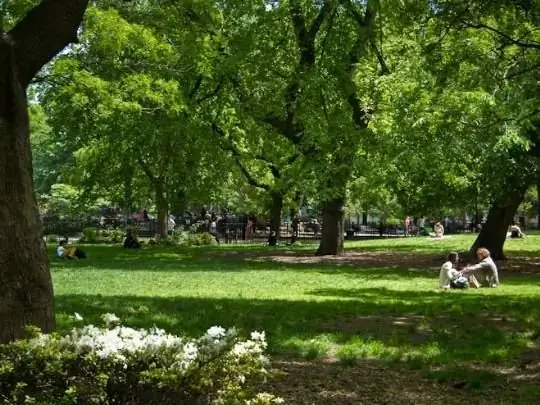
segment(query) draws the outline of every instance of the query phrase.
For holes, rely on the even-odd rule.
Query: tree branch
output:
[[[353,77],[357,65],[366,52],[368,46],[374,47],[383,72],[390,73],[383,58],[382,54],[376,46],[373,36],[373,28],[375,23],[376,13],[373,7],[373,0],[368,0],[363,17],[360,13],[354,6],[350,0],[341,0],[341,4],[350,12],[357,24],[357,38],[349,52],[348,85],[345,87],[355,89],[355,91],[349,91],[347,95],[347,100],[352,110],[352,118],[357,128],[364,129],[368,127],[371,111],[363,107],[357,93]]]
[[[189,99],[193,99],[200,88],[203,80],[203,76],[202,75],[198,75],[198,77],[196,78],[194,86],[189,95]]]
[[[291,0],[289,3],[289,9],[297,39],[297,45],[300,50],[300,58],[294,74],[284,93],[284,103],[286,111],[286,116],[285,121],[280,123],[273,117],[266,117],[271,119],[266,121],[297,145],[303,134],[303,130],[299,130],[298,125],[295,125],[296,106],[299,98],[301,87],[301,76],[308,70],[314,66],[316,61],[315,44],[316,37],[324,20],[334,6],[334,2],[326,0],[308,30],[300,2],[300,0]],[[287,128],[291,131],[287,133],[280,131],[280,128]],[[301,136],[298,140],[298,134]]]
[[[216,124],[212,122],[212,130],[214,134],[219,135],[223,139],[227,141],[226,145],[222,143],[219,145],[222,150],[231,152],[238,167],[246,179],[248,183],[254,187],[260,188],[267,191],[270,191],[271,187],[268,185],[257,180],[249,171],[245,166],[240,159],[241,155],[240,151],[236,148],[228,138],[222,129]]]
[[[462,20],[462,24],[467,28],[480,29],[485,29],[494,33],[498,35],[508,41],[508,42],[521,48],[536,49],[540,50],[540,43],[534,42],[525,42],[515,39],[511,37],[507,34],[493,27],[480,23],[476,24],[472,23]]]
[[[13,41],[20,82],[26,87],[41,68],[58,54],[64,48],[70,43],[77,42],[77,31],[90,0],[42,0],[39,4],[28,12],[26,16],[9,31],[8,36]]]
[[[281,173],[278,167],[272,162],[263,155],[261,154],[257,154],[254,159],[264,162],[269,168],[271,172],[275,179],[277,179],[281,178]]]
[[[521,69],[523,70],[516,71],[510,74],[505,75],[503,79],[505,80],[509,80],[518,76],[522,75],[540,68],[540,62],[539,62],[527,68]]]
[[[382,51],[382,49],[379,49],[376,44],[372,41],[371,44],[373,50],[375,51],[377,59],[381,68],[381,75],[389,75],[391,72],[384,58]]]
[[[223,85],[223,81],[219,81],[215,89],[209,93],[203,96],[195,102],[198,104],[200,104],[205,101],[216,96],[220,91]]]
[[[142,169],[149,179],[152,182],[156,181],[156,177],[152,172],[149,166],[141,157],[137,157],[137,161]]]

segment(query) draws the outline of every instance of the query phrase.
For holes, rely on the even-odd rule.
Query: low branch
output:
[[[69,44],[77,41],[77,30],[81,23],[83,16],[90,0],[42,0],[39,4],[29,11],[26,16],[11,29],[8,34],[14,44],[15,56],[18,68],[19,80],[24,87],[28,86],[32,79],[44,65],[50,61],[63,49]]]

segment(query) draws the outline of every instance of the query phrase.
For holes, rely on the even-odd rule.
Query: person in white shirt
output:
[[[507,234],[507,237],[516,238],[522,238],[525,236],[518,224],[513,223],[509,228],[509,230]]]
[[[482,280],[482,284],[491,287],[498,287],[499,283],[500,283],[499,279],[497,266],[491,257],[489,250],[485,248],[480,248],[476,251],[476,255],[479,261],[477,264],[466,267],[463,271],[467,276],[471,275],[471,274],[476,276]]]
[[[82,259],[86,259],[86,255],[85,252],[78,248],[68,246],[67,240],[61,240],[56,250],[58,257],[66,259],[72,259],[77,260]]]
[[[442,265],[439,276],[439,287],[442,289],[460,289],[467,288],[468,282],[466,278],[462,276],[461,272],[456,269],[459,259],[459,255],[455,252],[451,252],[448,256],[447,261]]]

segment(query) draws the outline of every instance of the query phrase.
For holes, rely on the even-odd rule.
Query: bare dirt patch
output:
[[[368,361],[363,361],[354,366],[346,366],[335,363],[282,360],[275,362],[275,366],[284,372],[283,376],[270,383],[266,389],[284,398],[286,404],[307,405],[426,405],[442,404],[449,405],[467,404],[490,405],[509,402],[501,402],[500,392],[508,392],[506,386],[491,386],[489,395],[484,395],[480,392],[472,392],[464,389],[460,384],[450,383],[443,384],[427,380],[417,371],[400,367],[390,368]]]
[[[291,251],[276,251],[274,252],[228,252],[219,254],[220,259],[239,260],[249,260],[261,262],[265,261],[279,263],[305,265],[315,265],[320,264],[341,267],[375,268],[379,267],[426,271],[439,267],[446,260],[443,254],[408,252],[389,252],[385,251],[375,252],[347,252],[340,256],[316,256],[311,253],[307,253]],[[520,257],[516,256],[496,263],[503,274],[508,273],[528,275],[540,274],[540,258],[534,257]],[[473,259],[463,254],[461,262],[463,266],[470,263],[474,263]]]

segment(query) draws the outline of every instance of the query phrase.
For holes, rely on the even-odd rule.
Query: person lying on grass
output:
[[[440,271],[439,280],[439,285],[441,289],[463,289],[468,287],[468,282],[467,278],[463,276],[461,272],[456,269],[459,259],[459,255],[455,252],[451,252],[448,256],[447,260],[442,266]]]
[[[68,246],[66,239],[59,241],[59,245],[56,250],[58,257],[66,259],[72,259],[76,260],[81,259],[86,259],[86,255],[85,252],[78,248]]]
[[[465,267],[462,271],[464,275],[469,276],[474,275],[483,285],[491,287],[497,287],[499,284],[499,279],[497,266],[491,257],[489,250],[485,248],[480,248],[476,251],[476,255],[479,261],[477,264]]]

